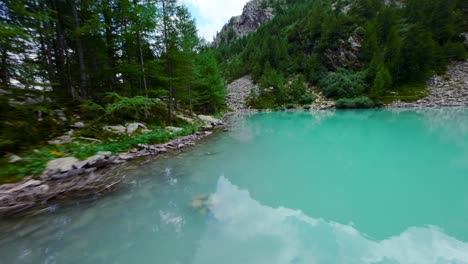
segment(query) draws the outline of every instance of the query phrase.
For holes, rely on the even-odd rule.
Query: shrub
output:
[[[325,96],[332,98],[336,98],[351,97],[361,94],[365,91],[365,79],[366,75],[365,72],[360,72],[356,73],[348,70],[342,69],[338,69],[337,72],[332,72],[328,73],[326,77],[320,82],[320,86]]]
[[[358,109],[373,108],[379,105],[367,97],[360,97],[358,98],[343,98],[336,101],[336,107],[339,109]]]
[[[287,109],[294,109],[295,107],[295,105],[293,104],[288,104],[284,107]]]
[[[148,120],[153,115],[154,111],[149,111],[158,107],[162,110],[163,106],[160,100],[141,96],[137,96],[132,98],[122,96],[116,93],[109,93],[106,97],[106,99],[112,102],[105,109],[105,116],[111,119],[126,120]]]
[[[299,100],[299,102],[301,105],[305,105],[310,104],[316,100],[314,99],[316,99],[314,95],[308,94],[303,95]]]

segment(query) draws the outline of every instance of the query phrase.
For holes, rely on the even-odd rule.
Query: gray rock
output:
[[[87,174],[95,172],[97,169],[98,168],[89,168],[85,170],[86,175]]]
[[[80,169],[86,167],[88,165],[88,161],[86,160],[84,161],[80,161],[73,164],[73,168],[76,169]]]
[[[82,168],[80,169],[76,169],[72,170],[67,173],[67,177],[75,177],[81,175],[85,173],[86,169]]]
[[[24,160],[23,159],[23,158],[20,157],[14,154],[9,154],[8,153],[7,158],[10,164],[11,163],[16,163]]]
[[[121,125],[118,125],[114,126],[107,126],[103,127],[103,130],[109,132],[115,133],[119,133],[121,134],[126,133],[126,127],[125,127]]]
[[[105,159],[105,156],[97,155],[93,155],[95,156],[90,157],[85,161],[87,161],[87,165],[90,167],[95,167],[95,165],[99,163],[104,159]]]
[[[203,121],[210,124],[217,124],[222,123],[222,121],[211,116],[203,115],[198,115],[198,118]]]
[[[73,140],[74,139],[70,136],[68,135],[64,135],[62,136],[61,136],[49,141],[48,142],[49,145],[63,145],[71,143]]]
[[[165,128],[168,132],[173,133],[177,133],[183,131],[183,128],[177,127],[169,126]]]
[[[128,134],[132,134],[136,132],[139,128],[146,129],[148,128],[143,124],[141,123],[131,123],[127,125],[127,129],[126,129]]]
[[[10,189],[5,192],[7,193],[11,193],[20,191],[30,187],[34,187],[38,186],[42,184],[42,181],[38,180],[28,180],[27,182],[21,183]]]
[[[122,160],[127,161],[131,160],[135,158],[135,155],[134,154],[126,153],[122,153],[118,155],[118,158]]]
[[[50,188],[50,186],[46,184],[43,184],[38,186],[34,189],[35,193],[40,194],[44,194],[48,192]]]
[[[71,129],[72,128],[80,129],[85,128],[85,124],[82,122],[76,122],[75,124],[71,125]]]
[[[72,157],[68,157],[66,158],[62,158],[53,160],[48,163],[46,169],[48,171],[62,172],[61,173],[67,172],[73,169],[73,165],[80,161],[77,159]]]
[[[108,151],[101,151],[97,152],[97,155],[100,155],[106,157],[104,158],[108,158],[112,156],[112,152]]]

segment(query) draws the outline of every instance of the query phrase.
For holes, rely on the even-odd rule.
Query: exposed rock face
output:
[[[257,86],[254,83],[250,76],[244,76],[228,85],[227,90],[228,88],[228,98],[227,103],[230,110],[237,112],[247,109],[246,102],[247,98],[250,94],[252,90],[258,90]]]
[[[314,94],[316,98],[312,104],[310,108],[311,111],[322,110],[334,109],[336,105],[334,100],[328,99],[320,93],[316,92],[314,92]]]
[[[429,96],[414,103],[396,102],[389,106],[392,108],[410,108],[433,107],[468,107],[468,61],[454,63],[450,66],[446,74],[442,76],[434,76],[428,83],[428,88],[431,92]]]
[[[216,47],[221,43],[228,43],[232,40],[242,37],[250,33],[254,32],[262,25],[272,19],[275,15],[275,10],[271,7],[269,7],[265,4],[273,1],[263,0],[251,0],[244,7],[242,15],[234,17],[232,17],[228,24],[226,24],[214,39],[213,43]]]
[[[331,70],[336,70],[339,68],[344,68],[356,70],[361,70],[362,66],[359,61],[358,56],[361,50],[362,46],[362,37],[357,34],[353,34],[346,40],[342,39],[338,40],[336,47],[327,49],[324,54],[324,62],[327,68]]]

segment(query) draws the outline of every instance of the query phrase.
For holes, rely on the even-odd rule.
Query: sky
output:
[[[247,2],[247,0],[182,0],[186,5],[195,19],[196,19],[199,36],[204,37],[208,41],[212,41],[216,33],[221,30],[222,26],[233,16],[240,15],[244,6]]]

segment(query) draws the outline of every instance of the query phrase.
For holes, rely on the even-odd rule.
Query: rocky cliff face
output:
[[[215,46],[217,46],[222,43],[228,43],[231,41],[244,36],[250,33],[254,32],[263,24],[267,22],[272,19],[275,15],[275,9],[271,5],[272,2],[278,2],[278,0],[251,0],[244,7],[242,15],[234,17],[232,17],[228,24],[225,25],[222,29],[216,36],[213,42]]]

